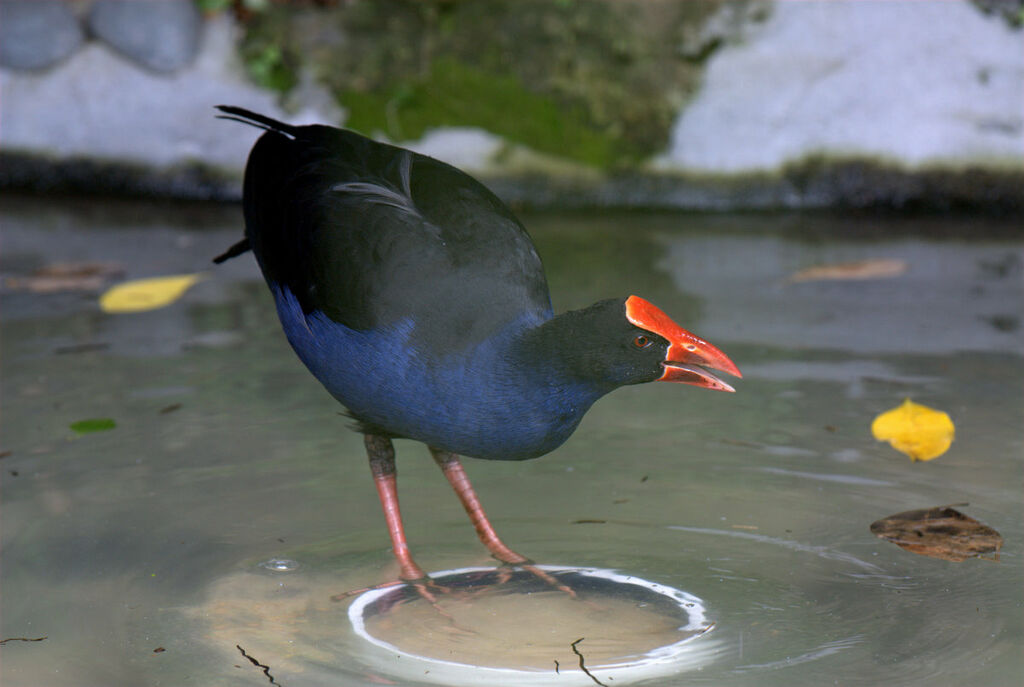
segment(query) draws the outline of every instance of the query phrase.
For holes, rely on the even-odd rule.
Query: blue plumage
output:
[[[525,317],[512,323],[468,351],[463,349],[445,356],[417,350],[414,337],[415,323],[403,319],[375,330],[357,331],[333,321],[317,310],[304,314],[296,298],[287,288],[271,284],[280,319],[289,342],[301,360],[329,391],[362,424],[394,436],[415,438],[433,447],[478,458],[512,460],[533,458],[552,451],[569,437],[593,402],[607,391],[601,384],[564,378],[521,358],[515,344],[524,333],[542,323],[535,317]]]

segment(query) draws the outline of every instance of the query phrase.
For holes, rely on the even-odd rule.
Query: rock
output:
[[[98,0],[93,6],[88,18],[89,27],[95,36],[109,45],[118,52],[150,70],[167,73],[174,72],[191,63],[198,49],[202,18],[195,4],[190,0]]]
[[[481,129],[454,127],[429,130],[420,141],[396,141],[470,170],[506,199],[518,204],[563,207],[617,206],[721,210],[836,207],[1024,213],[1024,128],[1020,106],[1024,99],[1024,32],[966,2],[918,3],[864,2],[777,2],[766,7],[757,0],[731,2],[689,46],[694,63],[707,67],[705,83],[677,120],[672,148],[656,165],[607,173],[550,155],[542,156]],[[241,27],[226,11],[203,19],[198,53],[189,65],[170,75],[140,68],[100,41],[87,42],[70,58],[43,72],[0,68],[0,121],[3,125],[0,155],[0,189],[199,198],[236,198],[247,153],[260,131],[215,118],[214,104],[236,104],[295,124],[344,122],[344,113],[313,72],[300,75],[298,87],[286,97],[253,85],[237,50]],[[156,16],[167,0],[137,0],[138,5]],[[15,0],[0,0],[5,19]],[[22,0],[21,4],[49,4],[49,0]]]
[[[419,141],[404,141],[399,144],[420,153],[438,159],[463,169],[477,171],[486,170],[492,166],[494,159],[504,145],[502,138],[481,129],[469,127],[448,127],[428,131]]]
[[[974,4],[987,14],[995,14],[1000,16],[1012,26],[1020,27],[1024,21],[1024,0],[972,0]]]
[[[337,109],[287,112],[280,108],[277,93],[258,88],[249,81],[236,51],[238,28],[226,13],[208,19],[204,27],[200,53],[191,65],[172,75],[159,74],[136,67],[97,41],[86,44],[74,57],[44,74],[0,70],[0,120],[3,126],[2,152],[32,152],[50,159],[80,159],[95,162],[117,162],[157,169],[199,163],[240,172],[259,130],[215,118],[214,105],[223,103],[237,105],[297,124],[318,122],[339,123],[341,116]],[[140,4],[152,5],[152,0],[141,0]],[[81,166],[82,176],[91,173]],[[190,176],[174,178],[188,182]]]
[[[60,0],[3,0],[0,4],[0,66],[22,70],[41,70],[58,62],[72,54],[83,42],[83,32],[74,13],[67,2]]]
[[[739,43],[747,39],[760,23],[764,21],[771,13],[771,3],[767,0],[735,0],[722,3],[717,12],[713,14],[702,24],[684,23],[677,50],[684,59],[696,62],[704,60],[723,45]]]
[[[1024,169],[1024,33],[967,2],[867,2],[844,0],[832,2],[776,2],[768,19],[740,43],[724,45],[709,58],[702,90],[677,119],[668,153],[657,162],[662,168],[720,174],[778,171],[788,164],[818,156],[826,160],[873,159],[912,169],[935,165],[960,169],[970,165]]]

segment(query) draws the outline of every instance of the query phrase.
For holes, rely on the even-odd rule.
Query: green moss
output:
[[[549,97],[531,92],[515,76],[490,74],[480,69],[446,57],[434,61],[428,74],[419,79],[399,82],[383,93],[348,90],[339,94],[339,101],[350,111],[346,126],[368,133],[381,129],[391,138],[399,140],[420,138],[431,126],[469,126],[480,127],[511,140],[527,143],[537,151],[566,156],[596,166],[607,167],[616,159],[616,140],[596,131],[581,107],[562,108]]]
[[[358,0],[326,9],[294,10],[275,5],[249,19],[241,51],[255,81],[285,91],[297,82],[295,75],[304,68],[329,89],[350,113],[346,125],[364,132],[383,132],[397,140],[416,138],[433,126],[478,126],[536,150],[606,169],[628,167],[665,148],[675,112],[697,87],[702,67],[680,53],[681,36],[718,8],[720,2],[681,0],[560,0],[493,0],[484,3],[443,0]]]
[[[195,0],[196,4],[201,11],[211,13],[223,11],[228,9],[231,7],[233,0]]]
[[[258,85],[275,91],[286,92],[293,88],[298,82],[297,74],[302,54],[292,47],[285,31],[287,24],[283,19],[288,14],[258,14],[249,23],[246,35],[240,47],[242,60],[251,79]]]

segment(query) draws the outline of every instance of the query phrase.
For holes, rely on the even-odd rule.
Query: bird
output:
[[[394,438],[411,439],[425,444],[460,500],[481,541],[495,559],[506,566],[533,566],[533,561],[509,548],[495,533],[459,457],[513,461],[536,458],[552,451],[568,440],[593,402],[619,387],[656,381],[683,383],[710,390],[735,391],[711,369],[741,378],[740,369],[718,348],[675,323],[663,310],[637,295],[602,300],[586,308],[554,314],[541,258],[524,226],[495,194],[469,175],[444,162],[340,128],[324,125],[291,125],[237,106],[219,105],[220,117],[264,129],[247,158],[243,186],[244,238],[213,259],[217,264],[252,250],[273,297],[284,334],[299,359],[343,407],[363,441],[402,582],[421,583],[430,577],[411,555],[399,509]]]

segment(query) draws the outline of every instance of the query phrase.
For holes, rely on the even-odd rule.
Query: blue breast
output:
[[[345,327],[316,310],[304,314],[295,296],[286,287],[270,282],[285,335],[302,361],[329,391],[358,420],[387,430],[391,434],[424,442],[431,446],[474,458],[516,460],[538,457],[558,447],[571,435],[586,411],[604,391],[562,378],[542,361],[524,360],[514,349],[519,333],[544,321],[544,316],[526,315],[471,349],[437,359],[416,348],[415,323],[407,319],[378,330],[358,331]]]

